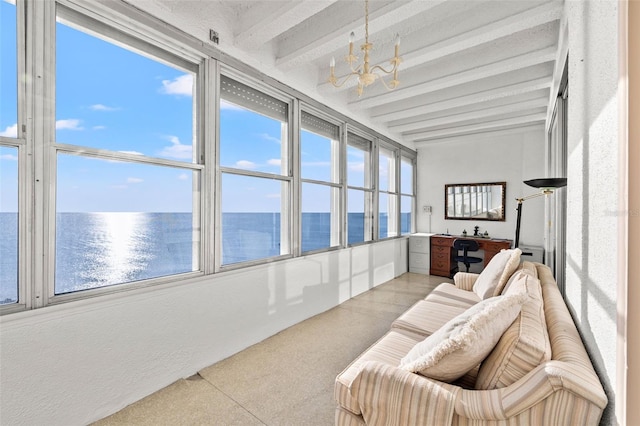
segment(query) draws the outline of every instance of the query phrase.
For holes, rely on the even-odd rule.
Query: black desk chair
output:
[[[466,272],[469,272],[469,268],[471,263],[479,263],[483,262],[483,259],[478,257],[468,256],[468,252],[474,252],[479,250],[479,246],[477,241],[468,239],[456,239],[453,243],[453,247],[456,252],[454,259],[457,262],[462,262],[466,267]],[[464,255],[460,256],[459,253],[461,249]]]

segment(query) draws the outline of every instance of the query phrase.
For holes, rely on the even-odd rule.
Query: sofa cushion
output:
[[[355,414],[360,414],[361,412],[358,402],[351,394],[349,389],[360,371],[360,366],[366,361],[379,361],[390,365],[397,366],[403,356],[407,354],[415,344],[422,339],[419,337],[413,337],[394,331],[390,331],[370,347],[357,358],[341,373],[337,377],[335,381],[334,396],[339,406]]]
[[[487,266],[483,270],[478,277],[473,286],[473,290],[481,299],[485,299],[491,297],[501,294],[504,287],[508,280],[518,267],[520,263],[521,250],[517,248],[516,249],[502,250],[492,258]]]
[[[511,385],[539,365],[551,359],[551,348],[545,318],[541,286],[539,280],[531,276],[529,271],[523,270],[515,272],[503,294],[508,295],[524,291],[529,295],[529,299],[522,305],[521,312],[513,323],[505,332],[487,358],[483,361],[476,380],[476,389],[496,389]]]
[[[446,305],[467,309],[482,300],[472,291],[462,290],[455,285],[448,283],[442,283],[432,290],[426,298],[426,300],[436,303]]]
[[[399,368],[414,372],[419,372],[428,377],[443,381],[454,381],[478,365],[493,348],[503,333],[513,322],[520,311],[521,305],[528,297],[526,293],[517,293],[509,295],[493,297],[480,302],[448,322],[432,335],[415,345],[401,361]]]
[[[419,301],[406,311],[397,319],[392,324],[392,329],[402,332],[406,331],[418,335],[421,339],[434,333],[450,320],[465,311],[466,307],[451,306],[444,304],[436,303],[427,299]]]
[[[516,279],[517,272],[522,272],[527,274],[534,278],[538,279],[537,269],[534,263],[527,261],[523,261],[519,266],[514,274],[510,277],[503,289],[501,294],[506,294],[508,291],[508,289]]]

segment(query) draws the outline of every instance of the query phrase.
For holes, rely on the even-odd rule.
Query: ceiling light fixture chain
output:
[[[341,87],[349,80],[351,76],[357,76],[358,82],[357,90],[360,97],[362,95],[364,87],[368,86],[379,79],[387,90],[393,90],[399,85],[398,74],[398,70],[399,66],[402,61],[399,55],[400,36],[396,33],[395,40],[395,50],[394,57],[388,61],[392,65],[391,69],[387,70],[381,65],[370,66],[370,62],[369,52],[373,48],[373,44],[369,42],[369,0],[365,0],[365,43],[359,47],[364,53],[363,63],[354,68],[354,63],[358,62],[358,57],[353,54],[353,45],[355,37],[355,33],[351,32],[349,38],[349,54],[345,57],[345,61],[349,64],[351,71],[340,83],[335,75],[335,59],[332,57],[330,64],[330,73],[329,82],[336,87]],[[387,84],[384,79],[384,74],[393,74],[393,79]],[[375,73],[377,71],[383,74]]]

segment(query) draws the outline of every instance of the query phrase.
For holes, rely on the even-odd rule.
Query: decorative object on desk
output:
[[[517,204],[517,217],[514,248],[518,248],[519,244],[522,209],[522,203],[527,200],[545,195],[546,196],[552,194],[555,189],[563,187],[567,185],[567,178],[541,178],[537,179],[531,179],[523,182],[528,185],[540,189],[540,192],[521,198],[516,198]]]
[[[483,235],[484,238],[489,238],[489,235],[487,231],[485,231]]]
[[[475,252],[479,250],[479,245],[477,241],[469,239],[456,239],[453,243],[453,247],[455,251],[454,257],[454,261],[463,263],[466,268],[466,272],[469,272],[470,264],[473,263],[479,263],[483,262],[483,259],[479,257],[468,256],[468,252]],[[459,254],[460,250],[462,250],[464,255],[460,256]]]
[[[473,235],[477,237],[478,235],[479,237],[479,226],[474,226],[474,233]]]
[[[492,183],[462,184],[445,184],[445,219],[468,220],[499,221],[505,221],[505,216],[504,209],[506,197],[506,182],[496,182]]]
[[[467,235],[467,231],[465,230],[467,229],[463,230],[462,235],[464,237],[468,236]]]
[[[353,45],[355,37],[354,32],[351,32],[349,38],[349,54],[344,58],[350,67],[350,73],[346,75],[343,81],[338,83],[338,79],[335,74],[335,60],[332,56],[330,63],[330,76],[328,81],[336,87],[342,87],[351,76],[357,76],[357,88],[358,96],[362,95],[364,87],[368,86],[379,79],[388,90],[394,89],[399,85],[398,74],[398,69],[402,60],[399,55],[400,38],[399,34],[395,34],[395,50],[394,57],[389,60],[391,68],[387,70],[380,65],[371,66],[369,56],[370,52],[373,48],[373,43],[369,43],[369,1],[365,0],[365,38],[364,43],[360,47],[363,53],[363,63],[355,67],[355,63],[359,58],[353,54]],[[383,76],[392,74],[393,78],[388,85],[384,80]]]

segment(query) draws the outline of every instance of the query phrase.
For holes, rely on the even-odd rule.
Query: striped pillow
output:
[[[513,249],[507,250],[504,249],[499,253],[493,257],[480,274],[473,285],[473,290],[481,299],[485,299],[491,297],[501,294],[504,287],[509,279],[516,270],[520,264],[521,250],[517,248]]]
[[[551,348],[546,323],[540,281],[532,276],[526,271],[516,271],[503,295],[525,292],[529,293],[529,298],[523,305],[520,313],[512,325],[504,333],[493,350],[481,365],[477,378],[475,388],[484,390],[501,388],[511,385],[539,365],[551,359]]]
[[[514,294],[489,298],[478,303],[452,319],[423,341],[416,344],[400,362],[399,368],[411,372],[418,372],[428,377],[445,382],[456,380],[475,367],[487,356],[503,333],[512,323],[519,313],[522,305],[527,299],[527,295],[523,293]]]

